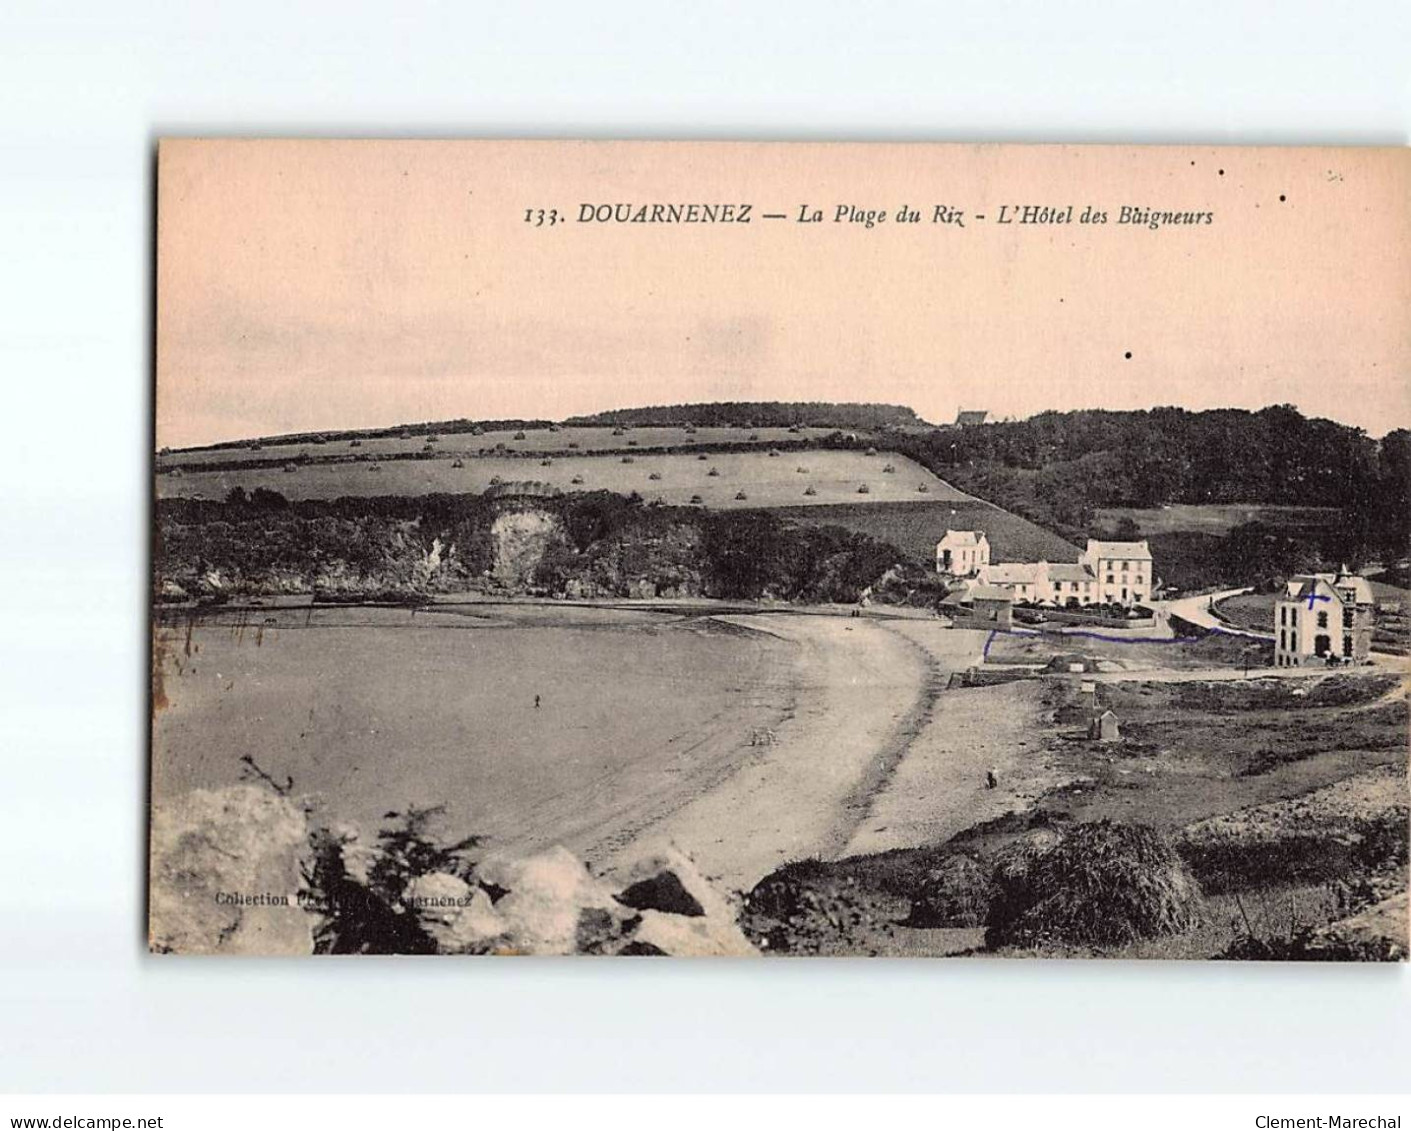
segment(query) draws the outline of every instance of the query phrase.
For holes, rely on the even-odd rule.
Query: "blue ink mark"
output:
[[[1058,639],[1088,639],[1121,644],[1139,644],[1171,645],[1195,643],[1212,636],[1222,636],[1234,639],[1266,644],[1271,642],[1271,638],[1260,637],[1254,634],[1217,628],[1211,628],[1201,635],[1164,637],[1159,638],[1147,637],[1117,636],[1094,632],[1068,631],[1052,634]],[[983,657],[987,660],[993,640],[1001,634],[1034,638],[1044,636],[1041,631],[1030,629],[991,629],[984,646]]]
[[[988,660],[990,648],[999,630],[992,629],[986,639],[982,653],[982,663]]]
[[[1331,602],[1332,598],[1327,596],[1318,594],[1315,592],[1309,592],[1307,599],[1309,612],[1313,610],[1315,601]]]

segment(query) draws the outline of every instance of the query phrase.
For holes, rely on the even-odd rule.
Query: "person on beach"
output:
[[[534,698],[534,707],[536,710],[540,708],[541,702],[541,698],[539,694],[536,694]]]
[[[998,784],[998,778],[993,768],[986,771],[986,783],[988,789],[995,789]]]

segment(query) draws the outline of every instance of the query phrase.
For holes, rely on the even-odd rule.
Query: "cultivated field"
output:
[[[344,455],[385,456],[432,450],[451,455],[475,456],[500,450],[508,453],[587,452],[729,444],[756,443],[762,446],[825,436],[837,430],[800,426],[792,433],[788,428],[698,427],[689,432],[686,427],[643,427],[615,429],[609,426],[560,426],[532,429],[487,431],[478,435],[468,432],[437,432],[420,429],[389,437],[328,439],[322,444],[307,440],[290,443],[260,441],[258,450],[250,446],[183,449],[160,454],[158,468],[217,462],[243,462],[275,459],[326,458]]]
[[[642,454],[557,457],[541,459],[491,456],[465,459],[458,469],[449,458],[305,464],[288,471],[278,466],[157,475],[157,496],[222,499],[233,487],[273,489],[291,499],[442,493],[481,493],[498,482],[538,482],[566,491],[607,490],[624,494],[636,492],[646,500],[681,505],[696,502],[711,508],[800,506],[859,501],[896,503],[935,500],[974,501],[907,458],[886,452],[870,456],[856,451],[815,450],[811,451]]]
[[[1172,504],[1155,508],[1103,508],[1094,512],[1095,525],[1113,528],[1124,517],[1136,522],[1144,536],[1183,532],[1224,535],[1237,526],[1256,521],[1287,531],[1309,531],[1325,529],[1339,521],[1339,512],[1334,508],[1252,504],[1206,505],[1188,504]]]
[[[781,516],[811,523],[837,525],[893,544],[921,563],[934,563],[935,545],[947,528],[984,530],[991,544],[993,561],[1025,561],[1076,562],[1080,550],[1055,534],[991,504],[948,488],[949,495],[933,490],[925,502],[889,503],[884,495],[876,502],[860,503],[856,498],[834,505],[795,509],[791,506],[779,510]]]

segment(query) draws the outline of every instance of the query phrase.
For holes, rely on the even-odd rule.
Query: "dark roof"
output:
[[[972,425],[979,425],[984,423],[988,415],[988,410],[960,410],[957,416],[956,423],[961,426]]]

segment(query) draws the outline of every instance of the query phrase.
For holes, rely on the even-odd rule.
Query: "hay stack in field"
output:
[[[809,485],[804,492],[804,496],[816,496],[817,492],[815,487],[813,485]]]
[[[708,477],[718,477],[720,473],[717,468],[712,467],[708,472]]]
[[[453,469],[460,469],[464,468],[464,462],[462,459],[458,458],[453,461],[451,465]]]
[[[283,471],[286,473],[293,473],[298,470],[297,465],[293,463],[286,463],[283,467]]]
[[[734,498],[738,501],[746,501],[748,498],[747,493],[742,490],[737,492]]]
[[[705,453],[701,453],[696,457],[698,461],[707,461],[709,457]]]
[[[648,478],[652,481],[658,481],[662,479],[661,473],[657,472],[651,472]]]
[[[1155,829],[1144,825],[1115,823],[1105,820],[1075,826],[1054,845],[1030,844],[1004,858],[995,869],[995,888],[987,925],[986,945],[1030,947],[1048,944],[1105,947],[1121,946],[1140,940],[1183,933],[1200,922],[1202,898],[1198,883],[1166,840]]]
[[[518,441],[526,439],[526,434],[522,431],[516,431],[513,435],[512,439]]]
[[[583,475],[575,475],[571,480],[571,484],[576,485],[582,485],[585,481]]]
[[[927,485],[923,483],[918,485],[917,489],[918,493],[928,493],[929,489]]]
[[[864,483],[859,486],[856,493],[862,494],[866,494],[870,493],[870,487]]]

